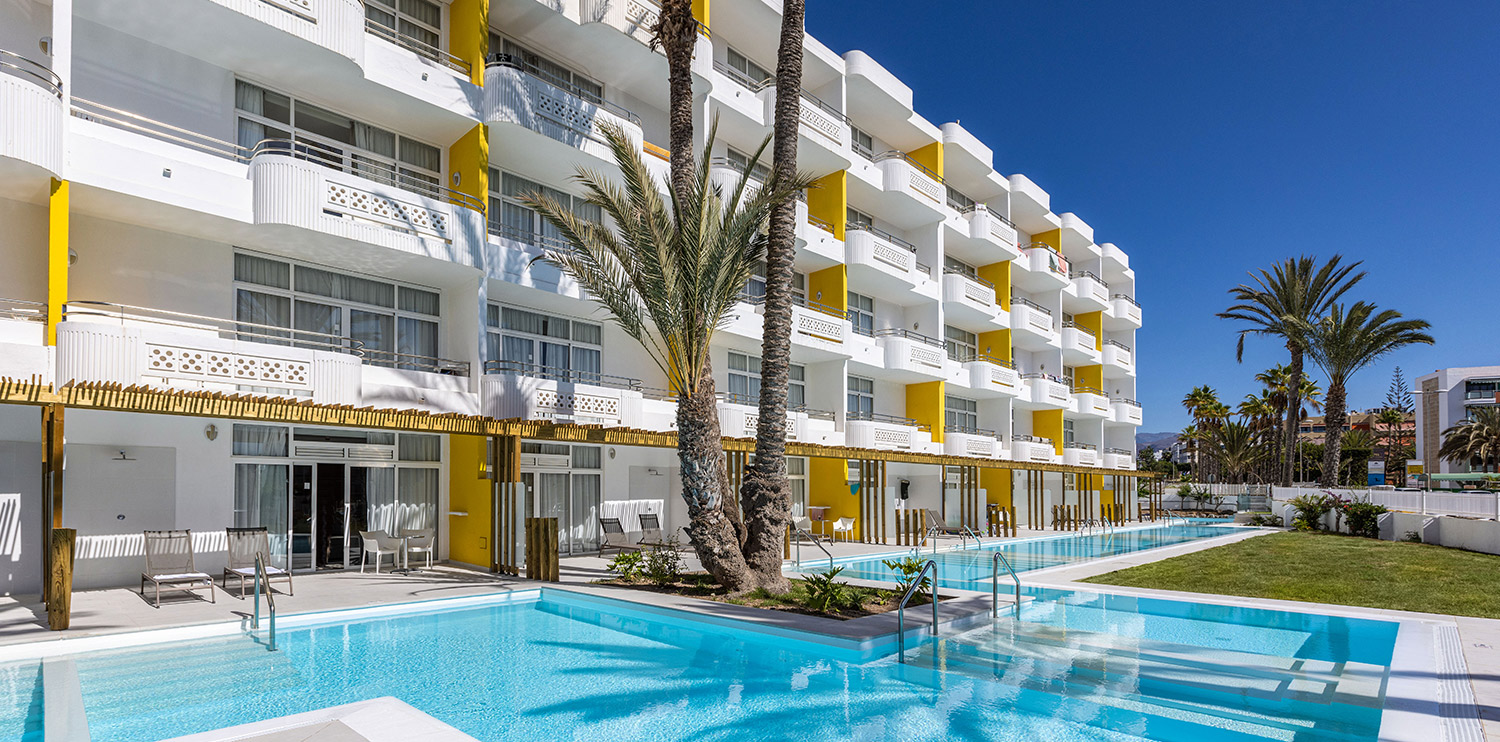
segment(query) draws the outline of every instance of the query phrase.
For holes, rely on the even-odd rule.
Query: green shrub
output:
[[[897,573],[897,580],[900,592],[905,593],[916,580],[926,562],[918,556],[909,556],[899,560],[882,560],[885,566]],[[923,577],[920,590],[929,590],[931,581],[929,577]]]
[[[634,581],[641,577],[645,564],[645,557],[640,551],[625,551],[620,553],[609,563],[608,568],[618,575],[620,579],[627,581]]]
[[[662,543],[654,545],[646,555],[642,574],[646,579],[659,586],[669,585],[678,582],[681,578],[683,564],[677,546],[675,537],[668,537]]]
[[[836,581],[837,575],[843,571],[844,567],[835,567],[826,571],[805,577],[804,582],[806,589],[806,606],[821,612],[830,612],[847,604],[850,600],[851,592],[846,584]]]
[[[1266,527],[1279,527],[1283,526],[1283,521],[1272,513],[1254,513],[1246,523],[1251,526]]]
[[[1407,531],[1402,540],[1411,543],[1422,543],[1422,536],[1416,531]]]
[[[1350,532],[1354,535],[1369,538],[1378,538],[1378,516],[1389,511],[1385,506],[1361,501],[1354,501],[1343,504],[1342,509]]]
[[[1332,509],[1334,502],[1332,498],[1326,495],[1301,495],[1290,500],[1290,504],[1297,512],[1292,524],[1299,530],[1306,531],[1324,530],[1322,522],[1325,515]]]

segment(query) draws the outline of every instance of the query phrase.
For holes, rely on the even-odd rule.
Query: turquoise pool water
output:
[[[914,642],[903,665],[886,650],[869,653],[756,632],[558,590],[508,602],[282,629],[275,653],[245,635],[75,656],[92,736],[98,742],[160,739],[388,695],[395,696],[481,740],[1133,740],[1374,740],[1377,733],[1386,672],[1397,624],[1058,591],[1039,591],[1019,622],[989,621],[938,640]],[[0,737],[20,738],[27,718],[37,719],[37,664],[0,666],[0,689],[11,694]]]
[[[1041,538],[987,545],[981,549],[942,551],[919,551],[922,559],[934,559],[938,562],[939,584],[943,587],[984,591],[990,590],[995,550],[1003,551],[1012,566],[1018,573],[1109,557],[1203,539],[1228,535],[1240,529],[1223,525],[1191,524],[1127,529],[1114,532]],[[883,564],[884,557],[836,561],[843,569],[839,577],[887,581],[894,580],[894,571]],[[804,564],[804,569],[814,569],[827,563],[823,561]]]

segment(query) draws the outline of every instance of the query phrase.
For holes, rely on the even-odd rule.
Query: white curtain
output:
[[[401,316],[398,320],[398,352],[411,356],[424,356],[428,358],[436,358],[438,351],[438,323]],[[404,358],[401,367],[405,368],[430,369],[430,362],[415,358]]]
[[[234,424],[232,431],[232,455],[284,457],[288,455],[288,429],[280,426],[255,425],[250,424]]]
[[[289,467],[284,464],[242,464],[235,467],[234,514],[234,527],[264,527],[268,530],[272,565],[286,569],[288,563],[288,519]],[[240,427],[266,427],[262,426],[235,426],[237,439]]]
[[[367,516],[367,530],[382,530],[389,534],[395,534],[399,529],[398,523],[399,517],[396,495],[396,470],[391,468],[365,468]]]
[[[399,504],[397,508],[396,530],[435,529],[437,521],[436,514],[438,502],[438,470],[431,468],[419,468],[403,467],[398,470]]]
[[[281,289],[289,289],[291,285],[290,264],[244,253],[236,253],[234,257],[234,277],[236,281],[246,282]]]

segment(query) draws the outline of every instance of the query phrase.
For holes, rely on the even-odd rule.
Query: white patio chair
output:
[[[379,574],[381,557],[388,554],[392,556],[392,570],[398,566],[398,557],[400,550],[399,541],[393,541],[390,536],[383,531],[360,531],[362,542],[362,548],[360,570],[362,575],[365,571],[368,555],[375,554],[375,574]]]
[[[144,598],[144,589],[148,581],[155,586],[155,607],[159,607],[162,589],[190,592],[206,588],[211,602],[216,602],[213,590],[212,578],[208,574],[195,570],[191,534],[188,530],[144,531],[144,547],[146,568],[142,575],[140,593]]]
[[[405,540],[406,552],[402,559],[408,562],[410,554],[415,553],[426,556],[426,568],[431,569],[433,565],[433,556],[436,546],[434,529],[427,528],[423,529],[403,529],[400,534]]]
[[[288,584],[288,595],[292,595],[292,574],[287,570],[273,566],[270,562],[270,552],[268,532],[265,527],[226,528],[227,544],[227,564],[222,577],[223,589],[227,592],[227,580],[238,577],[241,600],[245,597],[247,582],[253,583],[255,576],[255,558],[258,553],[262,558],[267,579],[265,589],[270,590],[270,582],[277,579],[285,579]]]
[[[839,534],[843,534],[845,542],[852,540],[852,533],[854,529],[855,519],[850,517],[840,517],[832,526],[833,539],[837,540]]]

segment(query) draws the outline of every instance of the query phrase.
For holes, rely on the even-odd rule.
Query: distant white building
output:
[[[1416,430],[1416,456],[1424,462],[1428,474],[1478,472],[1484,468],[1443,461],[1438,453],[1442,443],[1442,432],[1467,417],[1475,407],[1500,405],[1500,366],[1485,366],[1442,369],[1415,379],[1417,401]]]

